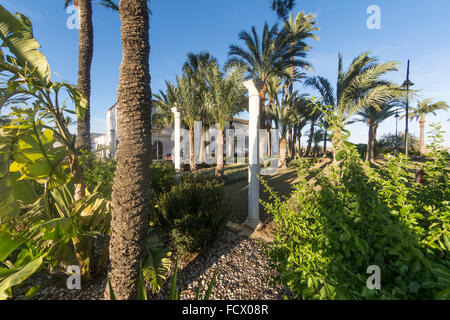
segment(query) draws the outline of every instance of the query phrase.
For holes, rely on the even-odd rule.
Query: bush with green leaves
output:
[[[116,167],[116,162],[111,159],[105,159],[98,157],[95,153],[91,152],[82,151],[82,154],[79,159],[81,168],[83,169],[83,176],[84,182],[87,188],[91,191],[95,188],[99,187],[98,188],[105,198],[111,199],[112,188],[115,169]]]
[[[354,146],[343,140],[337,155],[337,166],[331,165],[315,177],[314,183],[307,182],[308,165],[299,169],[299,181],[290,199],[283,199],[269,189],[272,197],[264,205],[274,216],[278,229],[274,242],[265,248],[271,267],[277,271],[272,280],[288,287],[294,298],[307,299],[450,299],[450,241],[449,176],[445,169],[445,159],[438,153],[433,153],[433,159],[424,166],[427,182],[421,186],[408,176],[409,161],[404,157],[390,157],[387,165],[378,172],[363,163]],[[381,290],[369,290],[367,286],[367,268],[373,265],[379,266],[381,271]],[[438,131],[435,141],[442,135]]]
[[[196,252],[204,248],[213,240],[221,226],[226,222],[229,211],[227,203],[224,198],[223,185],[215,179],[206,178],[199,174],[191,174],[180,177],[180,182],[172,187],[170,191],[161,193],[157,201],[156,208],[156,216],[157,224],[169,238],[176,251],[181,252]]]

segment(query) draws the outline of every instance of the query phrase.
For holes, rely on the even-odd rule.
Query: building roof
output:
[[[117,103],[114,104],[114,105],[107,109],[105,113],[106,113],[111,110],[115,107]]]
[[[249,121],[247,120],[242,119],[238,118],[233,118],[233,122],[239,123],[247,125],[249,124]]]

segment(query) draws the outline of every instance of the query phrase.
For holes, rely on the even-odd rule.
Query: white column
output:
[[[244,83],[244,86],[248,89],[249,101],[249,172],[248,177],[249,181],[248,190],[248,216],[244,224],[245,225],[253,229],[257,229],[262,224],[259,218],[259,181],[257,176],[259,173],[259,133],[260,111],[260,105],[259,92],[263,85],[258,80],[249,80]]]
[[[175,107],[171,109],[174,114],[174,140],[175,138],[174,145],[174,159],[175,169],[177,170],[181,170],[181,109],[176,107]]]

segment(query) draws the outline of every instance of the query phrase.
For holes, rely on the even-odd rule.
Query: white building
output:
[[[115,104],[106,111],[107,133],[102,135],[96,134],[92,134],[92,150],[98,150],[103,158],[113,158],[117,149],[119,141],[117,137],[117,109]],[[157,155],[157,159],[171,159],[174,152],[174,141],[172,137],[174,131],[173,126],[168,126],[161,129],[152,129],[152,144],[155,156]],[[248,120],[234,118],[231,124],[234,129],[241,129],[245,132],[248,132]],[[248,137],[245,138],[245,153],[248,154]],[[226,129],[230,129],[230,123],[228,123]],[[205,150],[209,152],[207,145]],[[208,135],[205,139],[209,140]]]

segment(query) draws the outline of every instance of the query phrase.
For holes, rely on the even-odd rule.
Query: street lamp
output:
[[[405,153],[407,157],[408,155],[408,146],[409,140],[408,136],[409,136],[408,132],[409,116],[409,88],[415,84],[410,81],[409,76],[410,60],[408,60],[407,67],[407,73],[406,80],[403,84],[402,87],[406,87],[406,113],[405,140]]]
[[[398,112],[396,112],[394,117],[396,118],[396,125],[395,140],[394,151],[394,155],[397,156],[398,152],[398,122],[399,116]]]

